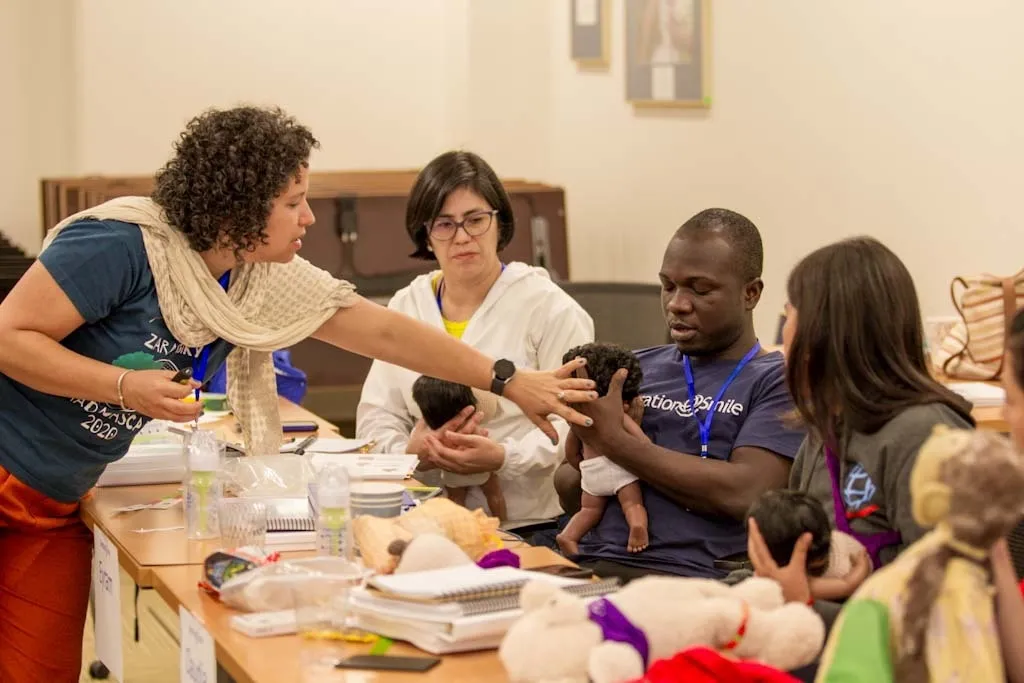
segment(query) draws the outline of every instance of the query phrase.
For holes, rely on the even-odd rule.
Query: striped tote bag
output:
[[[949,378],[972,380],[993,380],[999,378],[1002,370],[1007,330],[1017,309],[1024,305],[1024,270],[1006,278],[987,274],[954,278],[950,287],[951,297],[960,317],[943,339],[934,356],[934,364]],[[958,286],[962,288],[958,297]]]

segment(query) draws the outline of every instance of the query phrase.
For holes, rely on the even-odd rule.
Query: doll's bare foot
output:
[[[629,552],[634,553],[640,552],[646,549],[649,543],[648,532],[646,526],[635,526],[630,528],[630,532],[627,542],[627,548]]]
[[[555,539],[563,555],[570,557],[578,555],[579,549],[578,542],[568,538],[563,534],[558,534]]]

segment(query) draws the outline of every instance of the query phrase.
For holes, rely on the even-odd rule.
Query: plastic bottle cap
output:
[[[337,489],[331,490],[318,489],[318,506],[323,509],[346,507],[349,503],[349,496],[347,491]]]
[[[317,487],[317,503],[320,508],[336,508],[348,506],[350,497],[348,471],[344,466],[330,465],[323,468]]]
[[[213,450],[204,448],[189,448],[189,468],[193,471],[207,471],[214,472],[220,470],[220,454],[217,450]]]

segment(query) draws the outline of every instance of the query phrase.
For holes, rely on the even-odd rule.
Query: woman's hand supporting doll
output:
[[[839,601],[850,597],[869,575],[872,571],[872,563],[866,549],[857,554],[853,560],[851,569],[845,576],[839,577],[823,576],[810,578],[810,591],[814,600],[822,600]]]

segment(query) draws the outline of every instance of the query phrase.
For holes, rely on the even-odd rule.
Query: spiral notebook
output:
[[[267,531],[265,543],[268,547],[278,551],[289,550],[307,550],[314,549],[316,545],[316,522],[310,502],[307,498],[293,497],[263,499],[267,507]]]
[[[517,608],[520,589],[528,582],[534,580],[546,580],[580,596],[603,594],[599,591],[611,592],[614,588],[608,581],[591,582],[583,579],[563,577],[510,567],[483,569],[473,563],[456,567],[402,574],[380,575],[370,578],[368,584],[384,598],[412,602],[439,603],[457,603],[463,615]]]

